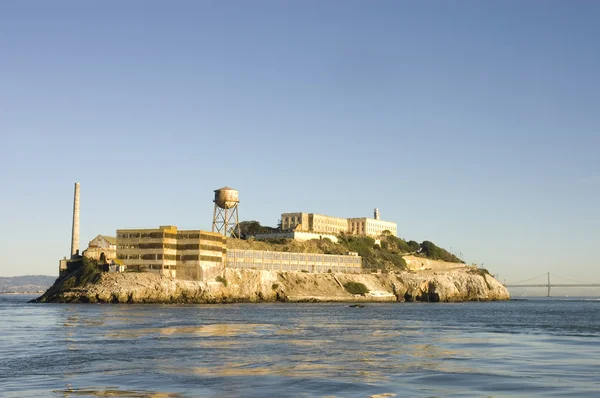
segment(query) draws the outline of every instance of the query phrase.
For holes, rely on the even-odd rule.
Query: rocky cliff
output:
[[[309,273],[227,269],[218,280],[205,282],[181,280],[150,273],[102,273],[75,284],[59,280],[42,296],[35,301],[41,302],[130,303],[220,303],[235,302],[304,301],[401,301],[440,301],[445,302],[491,300],[509,300],[509,294],[505,287],[487,273],[472,267],[462,269],[439,271],[404,272],[392,274],[313,274]],[[367,292],[361,295],[349,293],[348,282],[365,285]]]

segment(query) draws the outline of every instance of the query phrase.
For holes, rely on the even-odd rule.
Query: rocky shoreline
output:
[[[409,301],[448,302],[508,300],[510,296],[506,288],[490,275],[474,267],[442,271],[400,272],[392,274],[344,274],[265,271],[244,269],[226,269],[217,280],[205,282],[182,280],[150,273],[101,273],[81,284],[68,283],[69,277],[58,281],[34,302],[77,303],[219,303],[252,302],[401,302]],[[368,291],[363,294],[351,294],[347,288],[348,283],[363,284]]]

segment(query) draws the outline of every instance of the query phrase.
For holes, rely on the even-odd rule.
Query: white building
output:
[[[374,209],[374,218],[342,218],[312,213],[305,213],[301,212],[291,213],[282,213],[281,218],[281,225],[282,231],[290,231],[307,232],[327,234],[337,234],[342,232],[355,235],[370,236],[379,236],[385,231],[389,231],[392,235],[397,236],[397,223],[380,220],[380,214],[378,209]]]

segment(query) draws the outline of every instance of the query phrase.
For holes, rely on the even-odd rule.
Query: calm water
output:
[[[82,396],[169,397],[220,396],[310,396],[363,397],[387,393],[405,396],[600,396],[600,303],[598,299],[536,300],[484,303],[443,304],[369,304],[362,308],[351,308],[344,304],[144,305],[80,305],[26,304],[27,296],[0,296],[0,397],[45,396],[78,397]]]

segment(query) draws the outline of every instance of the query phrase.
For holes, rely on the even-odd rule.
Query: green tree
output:
[[[450,262],[462,263],[464,262],[454,255],[444,249],[437,246],[429,241],[425,241],[421,243],[421,254],[428,258],[435,260],[440,260]]]
[[[421,247],[419,243],[413,240],[411,240],[408,242],[408,246],[413,250],[411,251],[418,252],[421,248]]]

